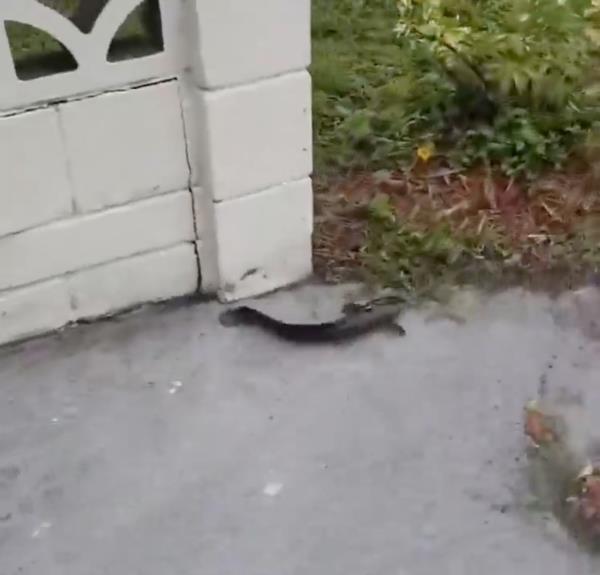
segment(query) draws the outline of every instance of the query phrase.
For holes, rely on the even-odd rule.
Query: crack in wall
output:
[[[199,229],[196,200],[194,192],[193,179],[193,172],[188,130],[183,103],[184,94],[178,81],[179,108],[182,125],[184,141],[185,156],[188,172],[187,188],[191,197],[191,204],[193,227],[195,239],[193,245],[196,260],[197,272],[197,285],[196,292],[199,293],[202,291],[202,270],[198,242],[201,241]]]
[[[142,80],[124,85],[71,96],[44,100],[24,107],[2,110],[0,110],[0,119],[12,117],[70,103],[94,98],[112,94],[138,90],[157,85],[169,83],[178,80],[178,76],[168,76],[160,78]]]

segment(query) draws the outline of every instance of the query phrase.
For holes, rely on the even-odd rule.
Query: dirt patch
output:
[[[386,195],[400,225],[426,233],[444,226],[450,236],[481,244],[481,257],[485,259],[487,249],[493,249],[496,255],[500,254],[504,267],[529,272],[549,272],[568,269],[572,273],[595,268],[600,259],[600,197],[597,191],[597,180],[591,170],[572,165],[567,171],[547,173],[534,182],[519,181],[481,169],[462,172],[440,164],[424,166],[418,165],[407,171],[360,172],[334,178],[317,178],[315,184],[315,232],[314,245],[315,267],[320,276],[327,281],[337,281],[350,278],[364,271],[366,246],[370,227],[369,207],[376,198]]]

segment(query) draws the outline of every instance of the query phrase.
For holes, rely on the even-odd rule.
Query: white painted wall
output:
[[[310,175],[312,168],[310,78],[306,70],[310,60],[310,0],[161,0],[165,49],[160,54],[118,63],[106,62],[107,47],[119,26],[140,0],[111,0],[90,35],[82,34],[67,20],[33,0],[1,0],[0,22],[11,20],[28,23],[49,32],[68,47],[80,66],[76,71],[25,81],[17,79],[4,28],[0,26],[0,299],[0,344],[52,330],[78,319],[106,315],[134,305],[202,291],[230,300],[262,293],[305,277],[311,270],[312,194]]]

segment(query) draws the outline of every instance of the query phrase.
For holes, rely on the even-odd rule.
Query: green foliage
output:
[[[317,168],[321,171],[330,167],[373,167],[389,165],[409,157],[412,153],[415,138],[428,130],[435,132],[432,122],[445,91],[439,84],[439,75],[416,64],[417,56],[399,46],[392,26],[397,16],[396,0],[313,0],[313,7],[313,102]],[[451,87],[448,82],[443,82],[444,86]]]
[[[314,100],[317,168],[388,167],[413,159],[416,145],[429,140],[461,166],[485,161],[499,166],[509,174],[535,175],[548,166],[559,166],[599,120],[600,81],[594,66],[600,44],[600,0],[401,0],[397,8],[394,0],[313,0]],[[393,22],[398,22],[398,7],[402,16],[394,34]]]
[[[598,55],[600,31],[597,0],[491,0],[487,2],[473,2],[469,0],[400,0],[398,4],[401,18],[396,30],[406,46],[414,52],[426,51],[452,81],[455,88],[453,105],[459,109],[464,102],[460,97],[467,89],[481,95],[470,104],[488,103],[494,107],[486,117],[475,117],[479,122],[469,122],[476,110],[453,110],[452,119],[468,116],[460,131],[455,130],[449,142],[464,162],[483,160],[501,165],[506,172],[533,175],[547,165],[560,165],[573,146],[598,119],[598,95],[589,89],[594,63]]]
[[[455,162],[468,165],[482,162],[500,166],[507,175],[523,175],[531,179],[548,166],[559,168],[566,159],[569,153],[586,135],[587,131],[592,128],[596,111],[590,109],[587,113],[571,112],[570,108],[558,113],[534,113],[526,109],[517,107],[501,109],[491,125],[478,126],[468,129],[458,138],[455,150],[449,151]]]
[[[586,71],[590,69],[596,44],[586,31],[594,29],[595,10],[591,0],[494,0],[486,2],[473,2],[469,0],[399,0],[400,22],[397,27],[398,34],[413,46],[425,46],[446,70],[459,77],[461,81],[478,82],[482,80],[494,96],[515,100],[528,105],[562,107],[568,103],[575,90],[583,87]]]

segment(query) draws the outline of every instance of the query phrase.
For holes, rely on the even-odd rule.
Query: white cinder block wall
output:
[[[304,278],[311,272],[312,195],[310,175],[312,169],[310,79],[306,69],[310,60],[310,0],[160,0],[165,50],[155,55],[117,63],[106,62],[107,47],[122,21],[141,0],[111,0],[88,36],[80,33],[69,21],[33,0],[1,0],[0,20],[28,23],[52,34],[68,48],[79,63],[76,71],[24,81],[17,78],[6,35],[0,26],[0,199],[0,344],[56,329],[78,319],[107,315],[137,304],[203,291],[230,300],[262,293]]]

